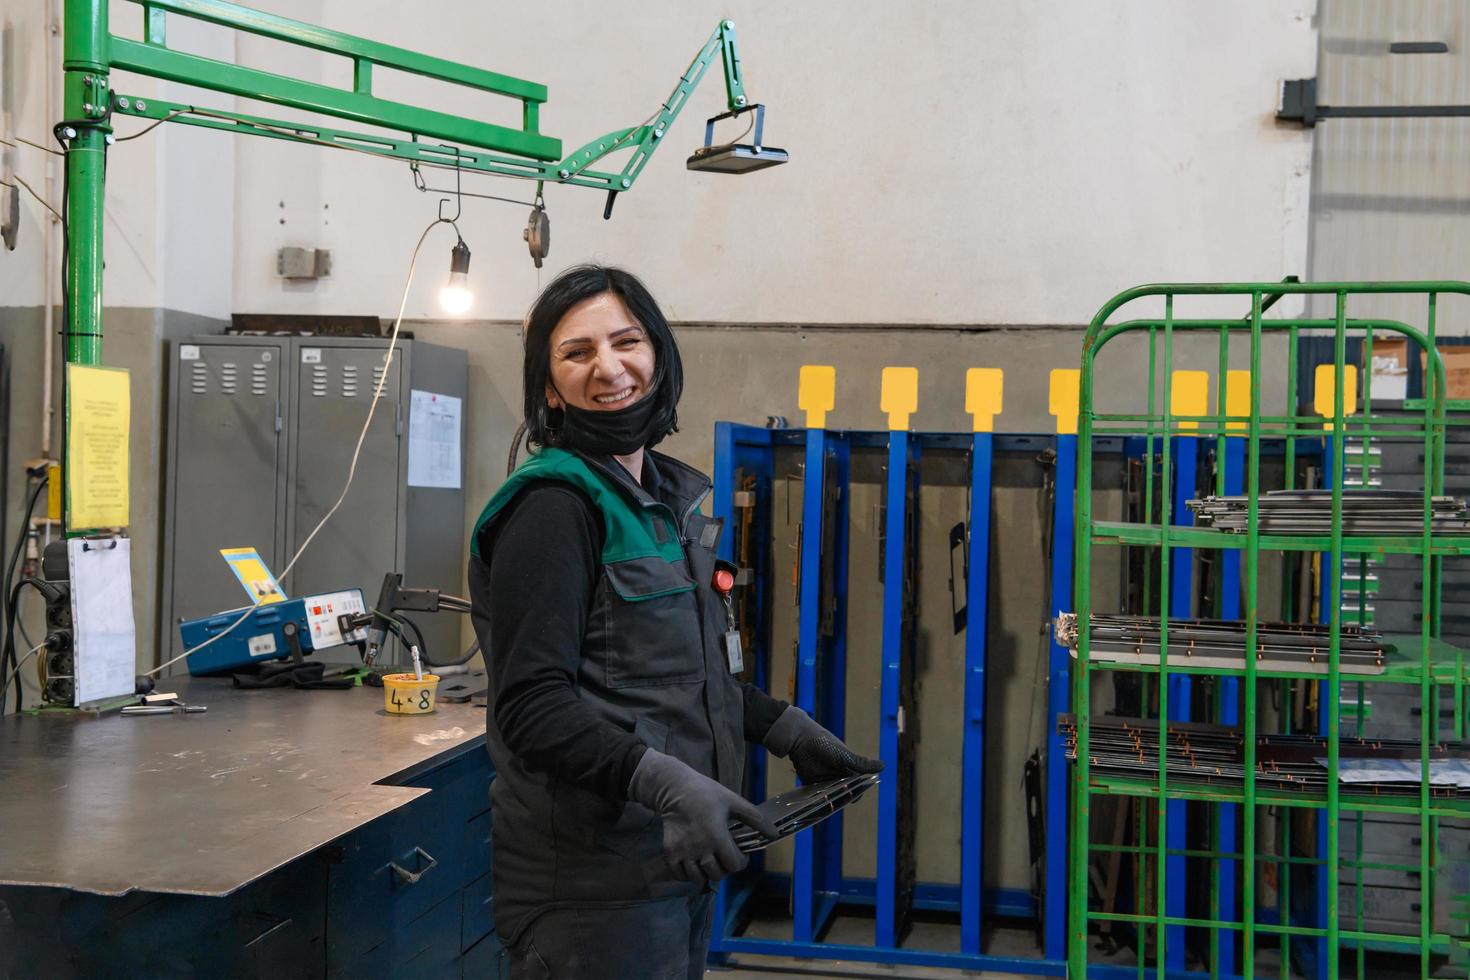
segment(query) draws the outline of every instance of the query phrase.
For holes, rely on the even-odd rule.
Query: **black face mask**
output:
[[[662,440],[664,433],[653,431],[657,399],[650,393],[626,408],[608,411],[585,410],[568,404],[564,406],[561,445],[593,455],[625,456],[645,447],[652,447]]]

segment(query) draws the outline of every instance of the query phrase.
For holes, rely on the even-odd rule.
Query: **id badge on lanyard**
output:
[[[733,606],[732,592],[735,582],[734,572],[730,568],[717,566],[712,584],[716,592],[721,598],[725,608],[726,630],[721,638],[730,674],[738,674],[744,671],[743,651],[740,632],[737,626]]]

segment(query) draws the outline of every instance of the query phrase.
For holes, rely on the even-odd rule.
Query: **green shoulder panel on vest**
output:
[[[470,542],[471,555],[480,557],[478,541],[482,528],[494,519],[527,483],[539,480],[554,480],[570,484],[586,494],[602,515],[606,532],[601,558],[604,564],[658,556],[667,562],[682,562],[685,557],[679,536],[666,508],[641,507],[607,477],[595,471],[575,453],[554,447],[545,447],[525,458],[491,498],[475,523]]]

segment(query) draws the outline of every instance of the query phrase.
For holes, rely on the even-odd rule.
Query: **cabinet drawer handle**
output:
[[[437,866],[437,860],[417,845],[414,850],[415,854],[428,863],[416,872],[412,872],[394,862],[390,861],[389,866],[400,881],[407,885],[414,885],[429,871]]]

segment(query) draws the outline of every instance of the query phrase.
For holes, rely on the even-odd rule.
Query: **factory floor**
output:
[[[1028,975],[848,961],[760,956],[734,956],[727,967],[710,967],[706,972],[707,980],[778,980],[782,978],[839,978],[901,980],[963,980],[970,978],[1015,978]],[[955,923],[915,921],[905,945],[912,948],[959,951],[959,929]],[[990,932],[985,945],[986,952],[993,955],[1031,957],[1039,956],[1034,932],[1024,928],[998,928]],[[827,932],[825,940],[832,943],[871,944],[873,937],[873,919],[859,916],[839,916]],[[757,918],[748,929],[745,935],[778,938],[789,937],[789,922],[766,922]]]
[[[887,980],[960,980],[1013,978],[1039,975],[966,970],[846,961],[745,955],[732,957],[726,966],[707,968],[706,980],[778,980],[782,978],[864,980],[880,978]],[[1030,959],[1040,955],[1035,933],[1030,928],[1001,926],[989,929],[983,943],[986,954]],[[959,926],[951,921],[913,921],[906,947],[959,952]],[[831,926],[824,940],[835,943],[867,945],[873,941],[873,921],[871,917],[839,916]],[[1411,963],[1398,956],[1374,963],[1374,976],[1386,980],[1417,975],[1417,957]],[[789,937],[789,920],[756,918],[749,926],[745,935],[776,939]],[[1132,967],[1135,961],[1131,950],[1122,947],[1109,956],[1094,948],[1093,962]],[[1279,957],[1275,949],[1266,948],[1258,951],[1257,968],[1262,975],[1279,976]]]

